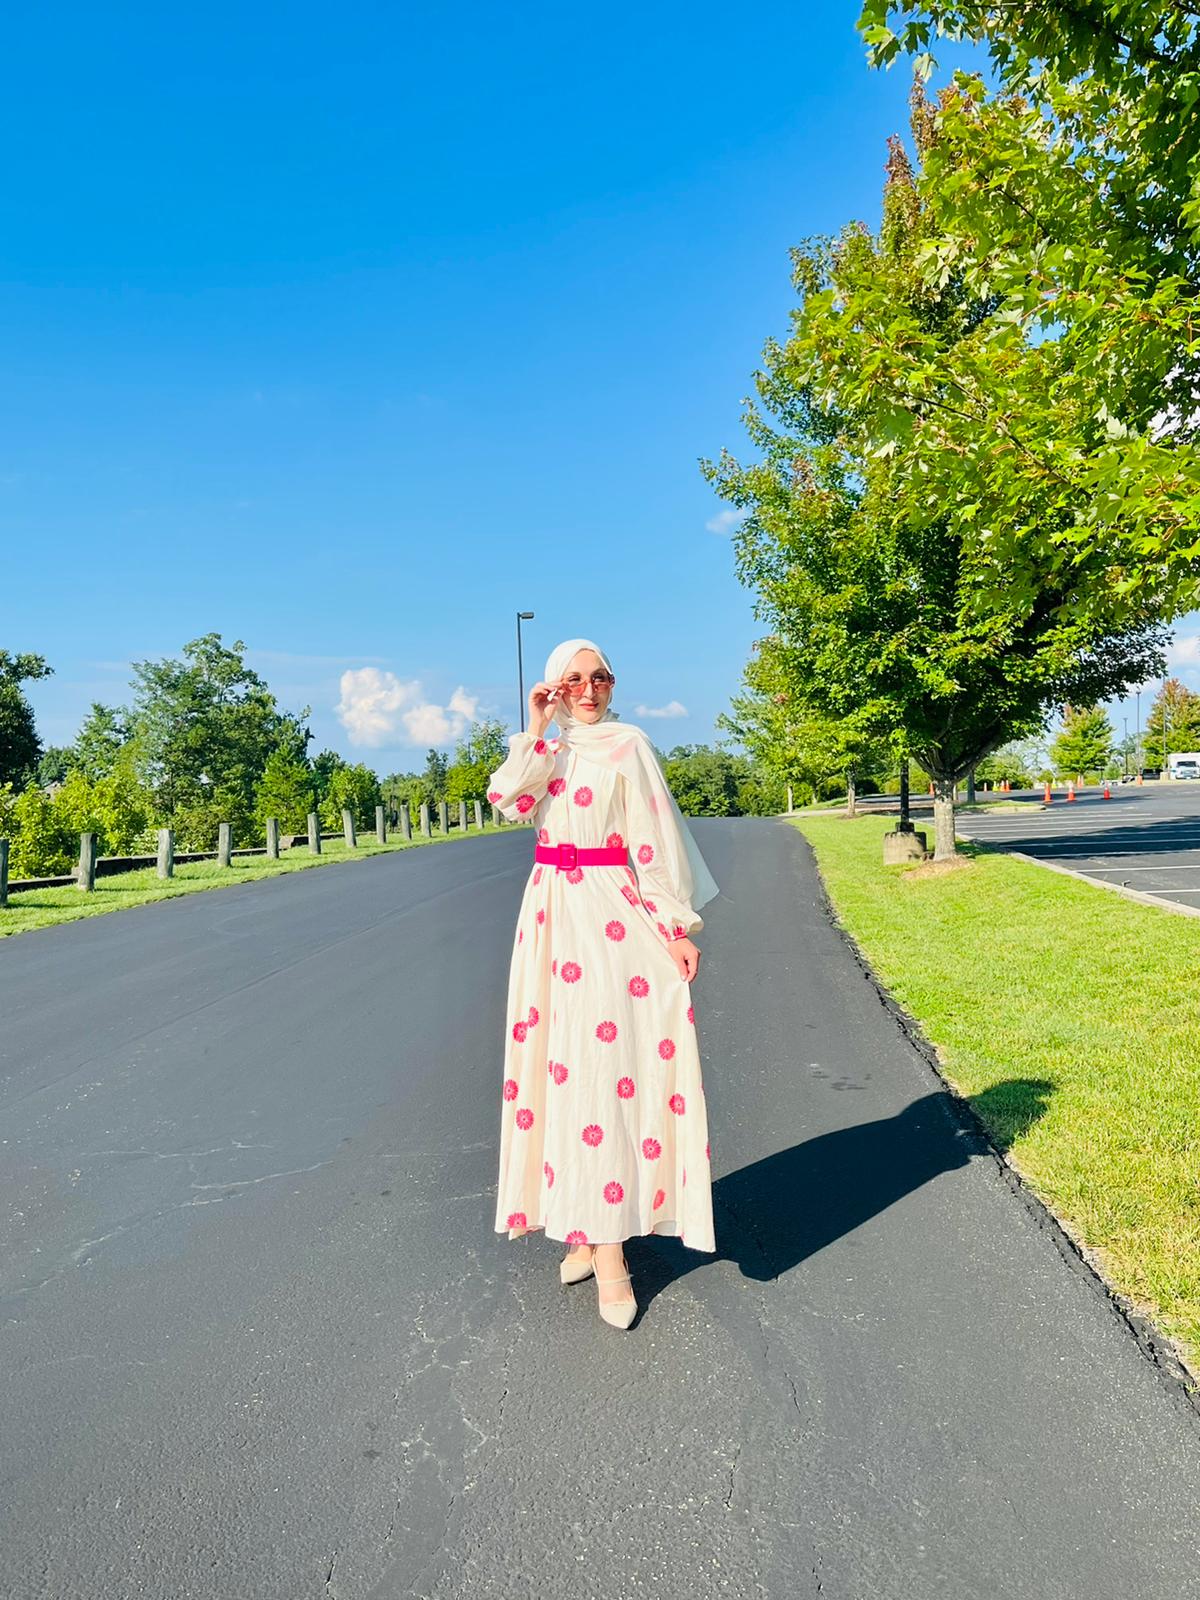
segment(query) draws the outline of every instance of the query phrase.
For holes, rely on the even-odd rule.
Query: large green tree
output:
[[[445,794],[449,803],[485,801],[489,777],[506,759],[508,749],[503,724],[494,718],[472,723],[456,749],[454,759],[446,771]]]
[[[127,717],[138,773],[154,793],[159,814],[172,822],[193,848],[210,848],[219,819],[232,821],[236,837],[248,841],[254,829],[255,793],[272,752],[283,747],[302,759],[311,735],[306,725],[309,707],[295,715],[281,710],[264,680],[246,664],[242,640],[226,647],[219,634],[210,633],[185,645],[181,659],[135,662],[134,700]]]
[[[1176,752],[1200,750],[1200,695],[1192,691],[1177,677],[1169,677],[1154,698],[1144,731],[1144,745],[1147,764],[1165,766],[1165,756]]]
[[[0,648],[0,785],[10,783],[18,790],[33,779],[42,750],[36,729],[33,710],[21,687],[23,683],[48,677],[53,670],[40,655],[29,653],[13,654]]]
[[[876,449],[903,430],[902,471],[950,516],[993,542],[1037,543],[1063,566],[1099,554],[1114,580],[1089,601],[1106,607],[1141,596],[1171,615],[1193,604],[1200,581],[1200,464],[1196,451],[1200,347],[1194,309],[1200,285],[1200,45],[1197,9],[1166,0],[865,0],[859,24],[877,62],[935,46],[939,35],[984,41],[1005,94],[990,98],[980,77],[958,74],[936,111],[939,137],[924,163],[931,226],[912,270],[933,285],[959,276],[979,293],[997,297],[997,308],[950,357],[909,325],[900,339],[890,334],[888,307],[856,295],[824,358],[846,364],[891,401],[894,419],[874,407]],[[1009,506],[1007,526],[999,530],[982,510],[999,502]]]
[[[93,702],[76,736],[72,750],[71,764],[80,768],[90,780],[97,780],[111,774],[129,738],[129,731],[121,712],[100,702]]]
[[[942,119],[918,92],[913,103],[912,138],[924,168],[916,173],[898,140],[891,143],[880,233],[853,224],[837,240],[813,242],[795,253],[795,283],[802,299],[786,343],[770,342],[745,423],[760,460],[744,467],[727,453],[704,469],[719,493],[745,512],[737,542],[739,576],[757,592],[757,611],[774,629],[768,666],[776,689],[789,694],[797,715],[814,712],[864,736],[892,738],[899,755],[912,755],[934,780],[936,855],[954,852],[954,784],[994,749],[1044,726],[1048,704],[1104,700],[1158,670],[1165,631],[1157,619],[1166,599],[1126,587],[1124,570],[1100,544],[1060,542],[1079,507],[1066,508],[1054,475],[1020,487],[986,470],[982,439],[974,462],[937,418],[954,407],[955,375],[970,365],[991,409],[1013,393],[984,331],[1011,325],[1005,298],[959,264],[931,274],[921,268],[942,222],[938,184],[928,181],[928,166],[945,137]],[[1054,405],[1037,410],[1032,388],[1019,425],[1054,432]],[[923,376],[911,395],[896,380],[914,358]],[[1001,429],[986,444],[995,457],[1014,449]],[[1009,350],[1016,362],[1024,360],[1023,334]]]

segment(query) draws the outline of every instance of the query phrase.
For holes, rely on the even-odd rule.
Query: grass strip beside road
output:
[[[1110,1284],[1175,1342],[1193,1373],[1200,1373],[1200,923],[1128,901],[997,852],[968,847],[960,867],[883,866],[881,840],[893,819],[806,817],[794,823],[811,843],[836,914],[879,978],[935,1047],[946,1079],[973,1105],[992,1138]]]
[[[97,878],[94,893],[82,893],[75,885],[49,889],[33,889],[10,894],[7,908],[0,908],[0,937],[207,890],[230,887],[281,874],[482,836],[470,829],[464,834],[454,830],[447,835],[415,836],[410,843],[398,838],[380,846],[373,834],[351,849],[342,838],[322,840],[322,854],[311,855],[305,843],[282,852],[277,862],[264,856],[234,857],[230,868],[220,867],[215,860],[177,864],[172,879],[159,880],[155,866]]]

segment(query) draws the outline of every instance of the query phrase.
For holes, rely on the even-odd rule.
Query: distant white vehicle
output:
[[[1175,780],[1184,779],[1200,779],[1200,752],[1176,752],[1168,755],[1168,777]]]

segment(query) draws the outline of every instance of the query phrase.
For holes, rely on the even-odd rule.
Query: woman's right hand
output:
[[[531,688],[528,698],[528,731],[535,737],[541,737],[555,714],[558,703],[563,693],[562,683],[552,684],[541,680]]]

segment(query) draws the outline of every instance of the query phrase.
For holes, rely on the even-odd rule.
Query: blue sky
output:
[[[611,654],[620,680],[615,704],[664,744],[710,741],[758,630],[697,457],[743,446],[739,411],[766,336],[786,331],[790,245],[877,212],[887,133],[904,128],[907,71],[870,72],[853,26],[857,4],[659,5],[621,14],[548,6],[301,4],[63,7],[10,14],[0,118],[10,152],[0,290],[0,523],[6,648],[45,654],[56,675],[30,688],[44,742],[69,743],[91,700],[125,700],[131,660],[171,655],[208,630],[238,640],[287,707],[311,704],[315,742],[387,771],[421,765],[428,743],[450,743],[471,714],[517,721],[514,612],[528,609],[526,664],[535,675],[560,637],[595,636]]]

